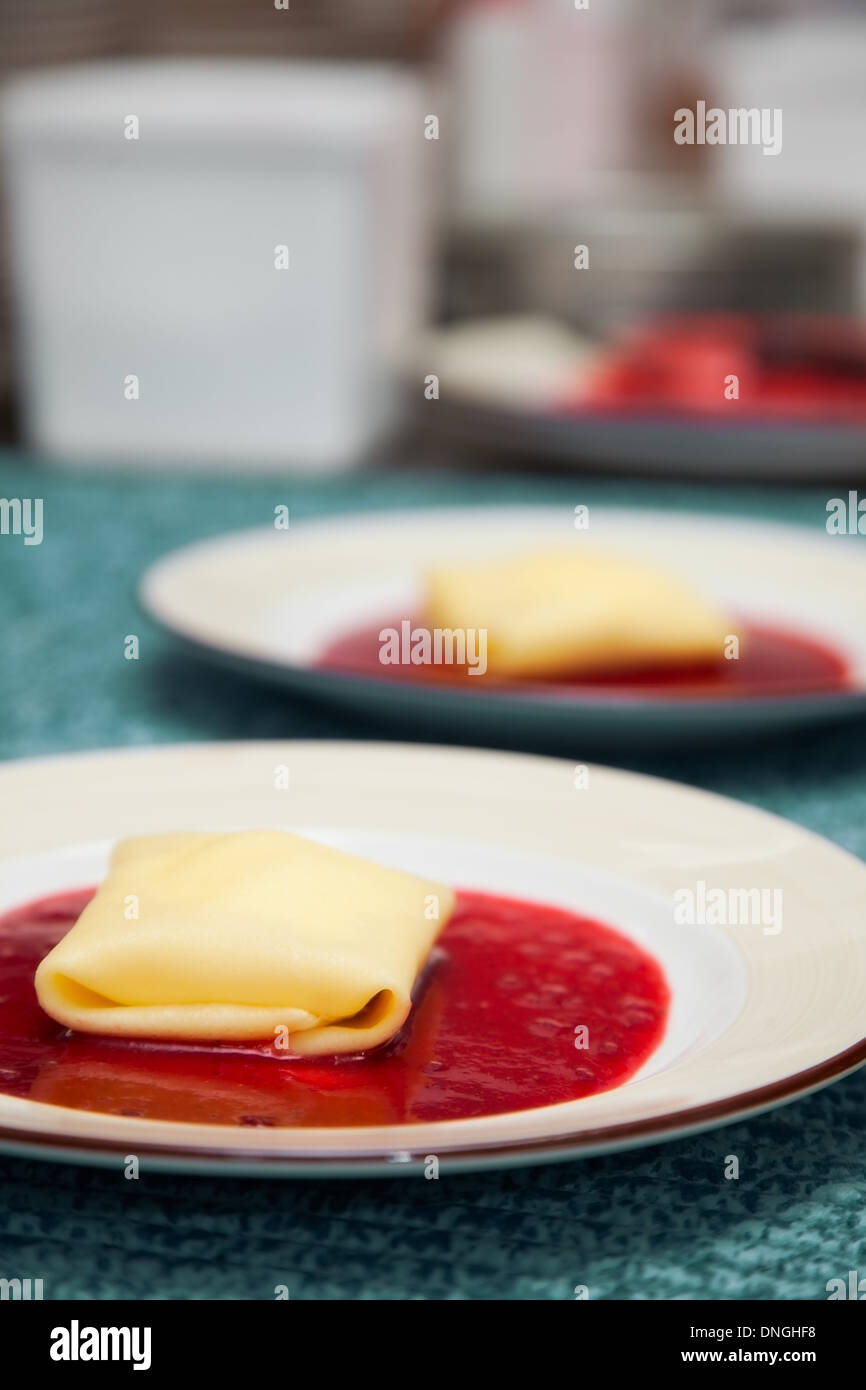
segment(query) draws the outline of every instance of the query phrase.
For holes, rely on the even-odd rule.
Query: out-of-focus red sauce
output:
[[[563,413],[597,412],[622,416],[704,418],[728,425],[740,421],[860,426],[866,425],[866,336],[860,323],[842,318],[784,315],[698,314],[666,317],[635,327],[608,350],[587,382],[584,374],[558,404]],[[732,397],[730,387],[734,377],[738,386]]]
[[[316,661],[317,668],[399,681],[435,683],[503,692],[545,693],[553,696],[604,695],[699,699],[750,698],[846,690],[849,678],[847,663],[838,651],[814,639],[776,626],[752,624],[742,627],[739,658],[706,664],[648,667],[590,676],[563,675],[555,679],[502,679],[489,671],[481,675],[470,675],[466,666],[393,664],[379,662],[380,632],[391,627],[399,633],[403,619],[397,617],[351,631],[329,644]],[[423,620],[417,619],[411,625],[423,628]]]

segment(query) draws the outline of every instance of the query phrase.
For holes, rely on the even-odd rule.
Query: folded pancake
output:
[[[437,567],[428,576],[425,616],[433,628],[487,630],[487,668],[490,675],[540,677],[610,673],[632,668],[722,661],[731,619],[682,579],[650,565],[580,545],[520,557]]]
[[[71,930],[42,961],[34,977],[40,1005],[51,1017],[77,1031],[139,1038],[222,1041],[268,1039],[290,1055],[356,1053],[381,1045],[397,1032],[410,1012],[413,986],[436,937],[454,909],[452,890],[279,830],[254,830],[231,833],[178,833],[131,839],[117,844],[106,879]]]

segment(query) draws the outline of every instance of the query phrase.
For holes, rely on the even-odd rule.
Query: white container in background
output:
[[[533,68],[533,5],[530,0],[462,0],[455,10],[449,26],[446,45],[445,85],[449,118],[447,126],[448,150],[452,173],[452,201],[460,220],[483,222],[525,215],[532,196],[527,174],[532,162],[532,115],[530,78]]]
[[[424,106],[417,81],[398,69],[351,64],[185,61],[95,65],[30,74],[6,86],[2,109],[25,427],[33,447],[73,459],[255,467],[340,468],[358,460],[394,423],[399,368],[422,323],[427,264],[424,194],[436,145],[424,139]],[[288,248],[288,270],[275,267],[282,246]]]
[[[866,181],[863,176],[866,119],[866,15],[857,13],[843,14],[833,10],[763,25],[733,26],[713,42],[708,68],[712,80],[713,104],[726,108],[765,108],[782,110],[780,153],[766,157],[760,147],[716,146],[708,163],[716,177],[718,190],[729,203],[754,215],[824,217],[828,223],[846,221],[860,240],[859,298],[853,307],[866,316]]]
[[[534,221],[569,207],[595,190],[600,180],[618,179],[635,160],[635,93],[642,62],[634,23],[638,0],[595,0],[590,8],[578,11],[573,0],[461,0],[450,23],[445,66],[451,121],[449,148],[453,203],[459,222],[471,225]]]

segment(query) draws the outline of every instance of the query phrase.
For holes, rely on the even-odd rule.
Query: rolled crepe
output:
[[[486,630],[487,668],[491,675],[540,677],[561,674],[589,674],[639,666],[722,660],[731,619],[680,578],[646,564],[580,546],[518,557],[435,568],[428,576],[426,615],[431,625],[443,629]]]
[[[224,1041],[270,1039],[294,1056],[363,1052],[392,1038],[410,1013],[413,986],[435,939],[454,909],[452,890],[281,831],[255,830],[232,833],[179,833],[132,839],[117,844],[107,877],[72,929],[42,961],[34,977],[40,1005],[51,1017],[73,1029],[91,1033],[161,1039]]]

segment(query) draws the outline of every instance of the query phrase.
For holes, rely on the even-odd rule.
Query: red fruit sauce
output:
[[[729,424],[735,420],[861,426],[866,422],[866,337],[860,324],[849,320],[803,316],[697,315],[667,317],[635,328],[609,351],[587,384],[583,376],[561,403],[562,412],[655,416],[699,415]],[[731,373],[738,379],[738,396],[733,400],[724,395]]]
[[[456,910],[430,957],[407,1025],[395,1040],[364,1057],[296,1060],[274,1051],[272,1044],[169,1045],[70,1033],[40,1010],[32,981],[38,962],[69,929],[91,896],[93,889],[61,894],[19,907],[0,918],[0,1092],[76,1109],[164,1120],[263,1126],[353,1126],[446,1120],[494,1114],[571,1100],[618,1086],[632,1076],[659,1043],[664,1030],[670,996],[662,970],[653,958],[617,931],[567,910],[470,891],[459,892]],[[577,1048],[579,1026],[587,1027],[588,1048]]]
[[[610,694],[619,698],[633,696],[693,699],[716,699],[769,697],[845,690],[848,686],[848,666],[840,653],[815,639],[779,627],[756,624],[741,625],[740,658],[712,663],[623,670],[614,674],[518,680],[498,678],[488,672],[470,676],[465,666],[388,664],[379,662],[380,632],[386,628],[402,629],[400,617],[369,625],[336,639],[319,655],[316,667],[396,681],[434,683],[506,692],[541,693],[554,697]]]

